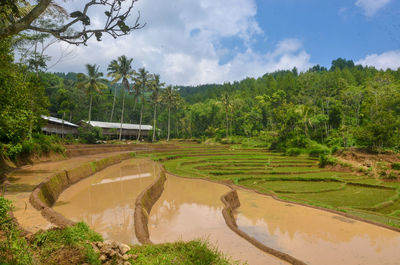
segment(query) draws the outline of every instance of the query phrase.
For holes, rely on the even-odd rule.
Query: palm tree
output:
[[[107,68],[108,72],[108,76],[113,77],[112,83],[116,83],[122,79],[123,94],[122,111],[120,123],[120,127],[119,140],[121,140],[122,136],[122,126],[124,115],[125,94],[125,90],[129,92],[129,83],[128,79],[130,79],[134,76],[135,72],[132,68],[131,63],[132,65],[133,58],[129,59],[124,55],[117,58],[117,60],[112,60]],[[111,118],[112,119],[115,103],[115,93],[114,95],[114,99],[112,111]]]
[[[102,72],[99,72],[99,68],[100,67],[95,64],[91,65],[86,63],[87,75],[80,73],[77,75],[78,81],[76,87],[80,89],[84,89],[86,93],[90,96],[89,110],[88,117],[88,121],[90,124],[91,118],[91,113],[93,97],[93,94],[97,92],[97,93],[101,93],[101,89],[102,90],[107,88],[107,85],[104,83],[108,81],[107,80],[102,78],[103,74]]]
[[[158,75],[154,75],[154,78],[152,83],[151,84],[151,88],[152,92],[151,99],[153,103],[154,107],[153,122],[153,134],[152,139],[153,143],[155,141],[156,127],[156,121],[157,119],[156,114],[157,110],[157,106],[160,100],[159,96],[160,92],[160,88],[161,90],[165,83],[160,83],[160,76]]]
[[[141,133],[141,127],[142,121],[143,111],[145,100],[145,94],[149,89],[151,85],[152,79],[151,81],[151,76],[148,71],[145,70],[145,68],[140,68],[138,73],[135,73],[135,79],[134,77],[135,85],[134,87],[135,91],[135,97],[136,101],[140,96],[141,100],[141,108],[140,115],[139,130],[137,139],[137,143],[139,141]]]
[[[228,139],[229,133],[229,114],[231,107],[231,101],[230,96],[228,91],[224,91],[221,98],[221,101],[224,107],[225,112],[226,124],[226,136]]]
[[[177,106],[178,102],[180,102],[180,95],[171,87],[173,86],[168,86],[163,92],[161,95],[161,101],[167,106],[168,110],[168,128],[167,141],[169,141],[170,137],[170,125],[171,109]]]

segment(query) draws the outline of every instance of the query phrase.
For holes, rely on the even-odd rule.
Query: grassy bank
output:
[[[303,154],[291,156],[281,153],[273,153],[261,148],[237,146],[184,144],[181,149],[167,152],[154,153],[149,156],[156,161],[161,161],[169,172],[183,177],[200,178],[222,181],[230,180],[234,183],[257,191],[266,194],[273,194],[282,199],[341,211],[373,221],[399,228],[400,224],[400,182],[389,182],[385,179],[374,178],[361,174],[337,171],[320,168],[318,159],[308,155]]]

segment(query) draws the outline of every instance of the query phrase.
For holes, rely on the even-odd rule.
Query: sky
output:
[[[296,66],[300,71],[305,71],[314,65],[319,64],[329,68],[332,60],[342,57],[353,61],[358,64],[373,66],[379,69],[396,69],[400,67],[400,0],[235,0],[138,0],[130,19],[131,24],[136,19],[137,11],[141,13],[141,22],[147,24],[144,28],[117,39],[105,36],[101,42],[91,39],[87,46],[72,46],[65,43],[57,43],[49,48],[48,52],[56,62],[62,53],[68,54],[58,63],[48,70],[54,72],[85,72],[85,64],[99,64],[101,71],[106,72],[110,61],[122,55],[132,58],[134,70],[144,66],[150,73],[160,74],[162,81],[173,85],[195,85],[238,81],[248,77],[258,77],[274,71],[291,69]],[[93,26],[103,25],[104,9],[94,9],[90,14]],[[72,0],[60,3],[70,12],[81,9],[86,1]]]

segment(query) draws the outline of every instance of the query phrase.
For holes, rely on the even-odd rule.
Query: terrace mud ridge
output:
[[[160,197],[164,189],[164,185],[166,180],[165,171],[163,167],[156,180],[137,197],[135,205],[134,219],[136,236],[140,243],[145,244],[152,244],[149,233],[148,226],[148,221],[151,209],[155,203]]]
[[[290,255],[274,249],[267,246],[263,244],[257,240],[239,229],[236,223],[236,220],[233,213],[239,206],[240,208],[240,203],[238,195],[236,190],[232,190],[221,197],[221,201],[223,202],[225,206],[222,211],[223,216],[228,227],[237,234],[241,237],[245,239],[253,245],[263,251],[272,255],[273,255],[294,265],[306,265],[306,263],[300,260],[295,258]]]
[[[130,158],[136,154],[134,153],[125,153],[109,157],[93,162],[83,164],[76,168],[59,173],[48,178],[38,185],[31,194],[29,200],[34,208],[41,212],[42,216],[51,223],[57,226],[62,227],[70,226],[76,223],[66,218],[62,215],[51,208],[58,198],[61,193],[70,186],[91,175],[109,166]]]

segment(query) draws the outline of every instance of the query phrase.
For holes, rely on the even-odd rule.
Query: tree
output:
[[[128,79],[132,79],[135,73],[131,66],[133,59],[128,59],[125,55],[121,55],[117,60],[112,60],[108,67],[108,72],[109,70],[108,76],[113,77],[112,83],[116,83],[122,79],[123,94],[122,111],[121,116],[120,127],[119,140],[123,139],[122,138],[122,125],[124,117],[125,95],[125,90],[129,92],[130,85]],[[115,101],[116,89],[115,91],[112,110],[111,115],[111,121],[114,111]]]
[[[133,26],[128,26],[125,22],[131,11],[136,0],[93,0],[86,3],[82,11],[75,11],[69,14],[69,21],[59,26],[44,26],[37,23],[38,18],[47,18],[55,13],[61,13],[68,17],[64,8],[50,0],[37,0],[37,5],[31,5],[30,1],[20,0],[15,1],[6,1],[1,3],[0,8],[0,40],[19,33],[25,30],[32,30],[38,32],[47,33],[52,35],[57,39],[73,44],[86,44],[89,39],[94,36],[99,42],[104,32],[115,38],[128,34],[130,31],[142,28],[144,25],[139,24],[140,12]],[[105,22],[103,27],[99,28],[95,28],[91,26],[91,20],[88,15],[89,11],[99,7],[105,7],[106,11],[104,13]],[[80,29],[76,29],[80,26]]]
[[[0,40],[0,142],[18,144],[31,135],[32,130],[37,128],[41,120],[40,114],[46,114],[47,103],[47,99],[44,94],[44,88],[36,74],[22,75],[26,67],[17,65],[13,63],[13,56],[11,50],[11,39]]]
[[[226,123],[226,137],[230,136],[229,135],[229,114],[232,107],[230,96],[229,92],[228,91],[224,91],[221,98],[221,101],[224,107]]]
[[[104,76],[103,75],[103,73],[99,72],[99,68],[100,67],[95,64],[94,65],[86,64],[87,74],[87,75],[80,73],[78,75],[78,82],[76,86],[80,89],[84,89],[87,94],[90,98],[89,109],[88,118],[88,122],[92,121],[91,120],[91,114],[93,97],[94,93],[101,93],[102,90],[107,88],[107,85],[104,83],[108,81],[100,77]]]
[[[169,141],[170,137],[170,131],[171,109],[172,109],[177,106],[177,105],[180,100],[180,96],[177,92],[177,91],[172,88],[172,86],[168,86],[163,92],[161,95],[161,101],[167,106],[168,110],[168,126],[167,141]]]
[[[136,100],[139,96],[141,99],[141,108],[140,113],[139,130],[137,140],[138,143],[141,133],[141,127],[143,114],[143,110],[145,102],[145,94],[149,89],[151,85],[152,79],[151,81],[151,76],[148,71],[145,70],[145,68],[140,68],[138,72],[135,75],[134,82],[135,80],[135,94]]]
[[[153,133],[152,140],[154,143],[155,139],[156,130],[157,112],[157,106],[160,100],[159,95],[160,95],[160,91],[165,84],[160,82],[160,76],[158,75],[154,75],[154,78],[152,82],[151,83],[151,87],[150,85],[152,92],[151,99],[154,107],[153,120]]]

